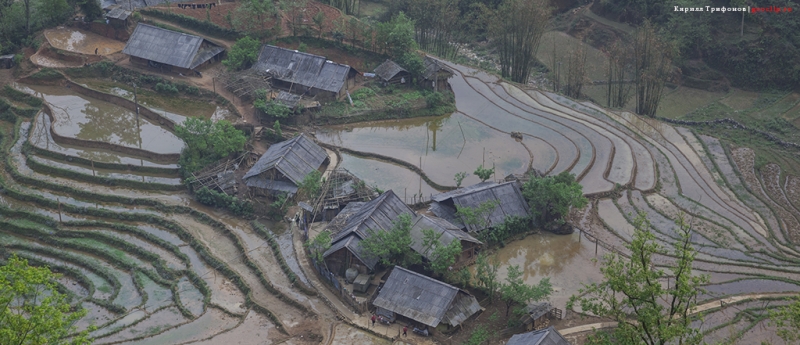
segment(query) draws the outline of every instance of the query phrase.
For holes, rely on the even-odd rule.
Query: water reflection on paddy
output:
[[[524,173],[530,162],[530,155],[523,146],[506,134],[498,132],[461,114],[454,114],[449,116],[406,119],[393,121],[384,121],[333,127],[323,132],[317,132],[317,138],[323,142],[360,151],[380,154],[396,158],[418,166],[422,158],[422,170],[435,182],[442,185],[454,185],[453,177],[455,173],[463,171],[469,174],[462,184],[468,185],[480,182],[478,178],[470,173],[483,161],[487,167],[495,166],[497,179],[512,173]]]
[[[405,198],[407,203],[411,203],[414,195],[421,193],[427,201],[431,194],[441,193],[429,185],[424,180],[420,181],[419,175],[407,169],[397,165],[372,159],[367,159],[345,154],[342,154],[342,160],[339,167],[346,169],[361,179],[369,186],[377,186],[383,190],[393,190],[398,197]]]

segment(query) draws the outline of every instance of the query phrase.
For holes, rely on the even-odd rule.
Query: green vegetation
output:
[[[506,303],[506,317],[508,317],[511,307],[515,305],[517,306],[514,311],[515,316],[524,313],[525,309],[529,302],[546,300],[553,291],[549,278],[544,278],[536,285],[529,285],[525,284],[522,271],[518,265],[513,265],[508,268],[508,272],[505,283],[500,286],[500,291],[501,299]]]
[[[481,252],[477,257],[476,266],[476,272],[475,276],[476,280],[476,286],[484,290],[488,294],[490,302],[494,300],[495,294],[500,287],[500,283],[497,278],[499,267],[499,263],[496,257],[488,258],[485,253]]]
[[[467,174],[466,172],[459,172],[454,175],[454,180],[456,183],[456,187],[459,189],[464,179],[466,178]]]
[[[87,314],[86,310],[81,309],[74,311],[67,300],[67,296],[59,292],[56,283],[56,276],[47,267],[35,267],[29,266],[27,260],[12,255],[4,265],[0,267],[0,303],[3,307],[0,311],[0,344],[39,345],[58,343],[74,345],[91,344],[87,331],[74,334],[75,330],[74,323]]]
[[[311,257],[315,262],[320,263],[324,262],[323,254],[331,247],[331,235],[329,231],[322,231],[313,239],[305,243],[305,247],[309,250]]]
[[[0,95],[12,100],[25,103],[33,107],[41,107],[43,103],[42,99],[28,94],[21,91],[15,89],[9,85],[5,85],[1,91],[0,89]]]
[[[264,98],[257,98],[253,104],[255,108],[262,112],[265,116],[269,118],[284,119],[289,117],[294,113],[291,109],[284,105],[280,103],[273,101],[269,101]]]
[[[456,204],[457,214],[467,226],[471,225],[479,231],[487,228],[493,225],[490,220],[491,215],[499,204],[499,200],[488,200],[483,202],[477,207],[472,208],[470,207],[462,207]]]
[[[65,77],[61,73],[56,70],[51,68],[45,67],[28,77],[32,79],[45,80],[55,80],[62,79]]]
[[[317,198],[322,188],[322,185],[324,182],[322,175],[318,170],[315,170],[308,174],[307,174],[298,186],[298,200],[313,200]]]
[[[575,208],[579,209],[585,207],[588,201],[583,195],[581,185],[575,181],[575,175],[567,172],[563,172],[555,176],[538,177],[532,176],[523,184],[522,193],[529,205],[534,224],[541,227],[549,226],[553,224],[560,225],[564,223],[564,219],[571,208]]]
[[[209,119],[190,117],[183,124],[175,125],[175,134],[185,141],[186,146],[182,152],[179,163],[181,168],[185,175],[201,169],[207,165],[242,150],[247,139],[241,131],[233,127],[230,122],[223,120],[215,122]]]
[[[769,311],[769,316],[772,322],[778,329],[777,333],[782,339],[788,343],[795,343],[800,340],[800,297],[795,297],[789,305],[777,307]]]
[[[485,182],[487,180],[491,178],[495,171],[494,167],[490,169],[485,168],[481,165],[472,173],[477,176],[481,179],[481,182]]]
[[[155,9],[149,9],[145,8],[139,10],[142,14],[173,22],[201,33],[214,37],[233,40],[241,37],[240,33],[235,30],[225,28],[214,24],[208,21],[202,21],[189,16],[162,11]]]
[[[177,95],[179,91],[178,90],[175,86],[169,83],[157,83],[155,86],[155,91],[165,94],[170,95]]]
[[[235,215],[240,216],[249,217],[253,216],[254,209],[252,203],[246,200],[242,200],[234,196],[230,195],[210,189],[205,186],[194,192],[197,201],[205,205],[213,206],[227,209]]]
[[[246,35],[245,37],[238,39],[230,49],[225,60],[221,61],[229,70],[236,71],[248,68],[257,61],[259,50],[261,46],[260,42]]]
[[[460,241],[456,239],[446,245],[441,243],[440,239],[443,233],[439,233],[431,229],[423,229],[423,242],[422,247],[424,252],[428,253],[428,268],[435,274],[441,276],[448,272],[450,268],[456,261],[457,257],[461,254],[462,248]]]
[[[386,266],[397,265],[407,267],[421,262],[421,256],[410,248],[413,242],[410,234],[412,218],[410,214],[401,214],[393,223],[393,227],[388,231],[370,231],[369,236],[360,242],[365,254],[371,257],[380,259],[381,263]]]
[[[655,267],[654,254],[666,252],[657,242],[646,215],[642,213],[633,221],[634,231],[633,240],[625,246],[631,252],[630,257],[613,252],[605,255],[601,269],[604,278],[602,282],[586,285],[570,298],[567,308],[571,309],[577,302],[583,311],[597,316],[610,318],[619,323],[616,329],[606,332],[599,332],[589,337],[589,344],[646,344],[650,345],[676,343],[685,344],[699,344],[703,336],[699,329],[692,327],[691,311],[696,305],[696,298],[705,292],[701,286],[709,281],[708,275],[692,275],[692,267],[697,251],[693,248],[690,239],[692,229],[681,216],[677,222],[680,239],[674,243],[673,249],[666,254],[675,260],[668,273]],[[665,279],[670,279],[670,284],[662,285]]]

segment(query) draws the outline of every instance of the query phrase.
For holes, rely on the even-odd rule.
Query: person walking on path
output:
[[[407,337],[407,334],[408,326],[404,326],[403,329],[403,334],[401,334],[405,337]]]
[[[372,326],[373,327],[374,327],[376,320],[376,316],[374,313],[371,318]]]
[[[98,48],[96,48],[95,51],[95,55],[99,54],[98,53]]]

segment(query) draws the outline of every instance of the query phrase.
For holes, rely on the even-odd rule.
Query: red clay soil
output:
[[[331,31],[335,28],[334,22],[342,16],[342,12],[338,9],[315,1],[308,1],[306,7],[302,11],[303,14],[302,23],[310,27],[315,34],[318,32],[318,28],[313,19],[321,10],[324,14],[322,29],[323,36],[330,36]],[[291,35],[291,30],[289,26],[289,17],[287,13],[283,13],[282,32],[282,36],[287,36]]]

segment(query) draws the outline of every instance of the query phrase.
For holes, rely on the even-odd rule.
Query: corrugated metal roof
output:
[[[388,81],[396,76],[399,72],[404,72],[408,73],[408,71],[403,68],[399,65],[393,61],[387,59],[386,61],[377,67],[376,67],[374,71],[376,75],[385,81]]]
[[[115,19],[124,20],[128,18],[130,16],[131,12],[120,7],[117,7],[108,12],[106,15],[107,18],[111,18]]]
[[[291,139],[272,145],[259,159],[249,171],[245,174],[243,178],[245,182],[266,171],[275,168],[282,174],[292,181],[296,185],[300,184],[306,175],[319,168],[328,156],[326,151],[312,140],[301,133],[300,135]]]
[[[502,223],[507,217],[512,216],[525,217],[529,216],[529,208],[520,191],[517,183],[512,181],[499,184],[492,182],[485,182],[453,191],[432,196],[434,203],[444,203],[447,199],[452,199],[453,204],[460,207],[467,207],[474,208],[478,207],[483,203],[494,199],[500,203],[493,211],[489,217],[489,227]],[[430,209],[438,216],[446,219],[454,216],[446,205],[438,205],[434,208],[433,204]],[[466,225],[467,231],[479,231],[484,229],[472,224]]]
[[[515,335],[510,338],[506,345],[571,345],[552,325],[550,327],[540,330]]]
[[[454,240],[464,241],[482,244],[482,243],[462,230],[457,226],[441,218],[423,215],[418,215],[412,222],[412,228],[410,234],[413,240],[411,248],[425,258],[430,260],[429,255],[433,248],[431,247],[424,247],[424,229],[431,229],[439,235],[438,240],[442,245],[447,246]]]
[[[423,59],[424,69],[422,75],[424,79],[430,80],[436,72],[443,71],[452,75],[455,73],[451,69],[440,63],[434,59],[427,56]]]
[[[348,249],[351,253],[363,263],[372,271],[379,260],[379,259],[375,257],[365,254],[361,245],[360,244],[361,241],[356,234],[351,234],[351,235],[333,244],[323,255],[324,258],[344,248]]]
[[[448,312],[453,306],[454,301],[461,290],[453,286],[426,276],[416,273],[401,267],[395,266],[373,303],[376,307],[380,307],[432,327],[438,326]],[[475,300],[472,296],[465,294],[467,299],[465,305],[469,306],[473,304],[469,299]],[[453,315],[454,316],[460,313],[461,308],[457,308]],[[464,312],[474,309],[467,306]],[[453,319],[461,319],[459,316]]]
[[[257,61],[252,68],[269,73],[275,79],[311,88],[315,88],[332,92],[340,92],[352,67],[328,61],[325,57],[269,45],[263,45]]]
[[[442,321],[454,327],[466,321],[469,317],[478,312],[481,308],[476,298],[466,293],[462,289],[457,295],[450,307],[443,317]]]
[[[342,212],[330,222],[337,225],[336,219],[341,216],[346,218],[343,224],[337,229],[329,225],[327,229],[331,231],[333,243],[352,233],[356,233],[361,239],[367,238],[372,231],[390,231],[393,227],[394,223],[401,214],[408,214],[414,216],[415,212],[402,201],[392,190],[388,190],[378,197],[364,204],[351,214],[342,215]]]
[[[211,49],[203,54],[205,60],[196,59],[201,45],[205,39],[200,37],[177,32],[145,24],[140,23],[136,27],[123,50],[125,54],[173,66],[184,68],[192,68],[209,59],[224,49]],[[207,55],[215,51],[214,55]]]

